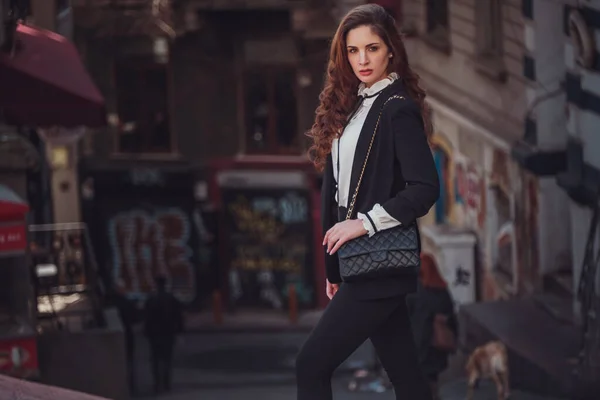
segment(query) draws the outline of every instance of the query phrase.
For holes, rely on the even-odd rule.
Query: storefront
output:
[[[28,205],[13,192],[4,185],[0,185],[0,373],[22,378],[32,378],[38,375],[38,368],[35,323],[33,305],[34,301],[30,278],[26,220],[29,209]]]
[[[218,220],[219,288],[229,311],[253,309],[285,311],[289,306],[291,288],[299,309],[309,310],[326,307],[324,260],[320,252],[322,233],[320,218],[320,183],[312,165],[305,157],[253,158],[243,159],[216,159],[211,162],[210,198],[218,210]]]

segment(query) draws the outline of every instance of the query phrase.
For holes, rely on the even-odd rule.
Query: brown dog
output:
[[[498,393],[498,400],[506,400],[510,395],[508,358],[505,345],[498,341],[493,341],[475,349],[470,356],[466,365],[466,370],[468,378],[468,388],[467,399],[472,400],[474,390],[477,386],[480,379],[485,378],[489,378],[493,379],[496,385]]]

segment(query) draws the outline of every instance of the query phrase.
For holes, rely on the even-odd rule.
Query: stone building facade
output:
[[[510,301],[474,304],[462,311],[463,333],[469,347],[493,338],[503,340],[508,345],[515,385],[544,393],[561,393],[570,398],[592,398],[586,384],[598,381],[597,348],[600,341],[600,325],[595,317],[598,309],[598,267],[593,261],[598,248],[597,219],[599,177],[597,153],[600,147],[595,130],[598,125],[598,51],[599,3],[543,0],[472,0],[405,1],[403,27],[410,35],[410,55],[429,93],[435,129],[432,145],[443,183],[440,201],[422,225],[468,229],[477,237],[475,298],[479,300],[505,299]],[[510,330],[501,322],[517,317],[529,324],[526,329]],[[582,356],[579,363],[572,362],[578,352]],[[545,365],[555,365],[551,373]]]
[[[410,1],[404,3],[403,25],[406,32],[411,34],[409,45],[410,57],[428,92],[435,129],[432,143],[442,182],[441,199],[425,223],[446,224],[471,230],[478,238],[476,297],[483,300],[527,295],[540,290],[546,275],[569,263],[568,233],[547,228],[547,223],[568,225],[568,218],[559,208],[566,206],[566,199],[553,179],[542,179],[521,168],[511,157],[513,145],[522,139],[531,125],[530,107],[543,90],[529,75],[529,48],[531,40],[520,0],[480,0]]]

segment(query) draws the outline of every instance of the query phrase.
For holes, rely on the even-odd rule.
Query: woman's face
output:
[[[349,31],[346,38],[347,50],[348,59],[356,76],[369,87],[373,84],[383,79],[388,75],[387,70],[389,63],[391,54],[389,49],[381,38],[373,32],[370,26],[361,26]]]

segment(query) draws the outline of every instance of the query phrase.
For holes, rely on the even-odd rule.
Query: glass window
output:
[[[427,31],[433,34],[437,33],[447,35],[448,33],[448,4],[447,0],[427,0]]]
[[[499,0],[489,0],[487,1],[480,1],[477,3],[478,9],[479,35],[479,52],[481,56],[500,56],[502,52],[502,31],[501,24],[502,20],[501,11],[501,5]]]
[[[119,117],[119,130],[118,151],[126,153],[163,153],[172,151],[172,142],[169,122],[167,66],[163,64],[147,62],[119,62],[116,67],[115,74],[115,82],[117,98],[117,110]]]
[[[246,150],[251,153],[273,153],[278,154],[299,152],[297,137],[297,106],[295,86],[296,82],[296,71],[294,67],[280,66],[262,66],[251,68],[246,71],[244,78],[244,93],[246,132]]]

